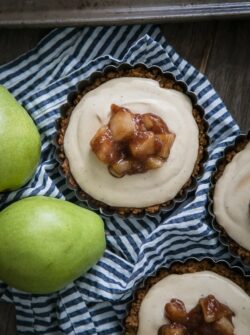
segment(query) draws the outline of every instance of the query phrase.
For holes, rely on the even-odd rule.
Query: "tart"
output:
[[[234,256],[240,257],[241,261],[246,265],[250,265],[250,133],[247,135],[241,135],[235,139],[235,143],[226,149],[222,158],[216,163],[216,170],[212,178],[212,186],[210,196],[209,212],[212,217],[212,222],[213,226],[220,234],[220,238],[223,244],[227,245]]]
[[[57,157],[60,163],[60,170],[67,178],[68,185],[75,190],[79,199],[88,202],[89,207],[107,214],[117,213],[123,215],[132,213],[138,215],[146,213],[151,214],[158,213],[160,209],[170,210],[179,202],[184,200],[189,192],[195,188],[196,180],[201,174],[203,170],[203,164],[207,157],[206,148],[208,144],[207,129],[207,124],[203,117],[203,110],[196,103],[195,97],[192,93],[188,92],[185,84],[177,81],[171,74],[165,74],[157,67],[148,68],[141,64],[133,67],[127,64],[123,64],[118,67],[109,66],[102,72],[95,73],[87,80],[80,83],[78,91],[70,95],[67,104],[62,107],[61,117],[57,124],[58,133],[55,140],[57,147]],[[162,127],[157,127],[160,121]]]
[[[156,335],[160,334],[169,335],[182,335],[205,334],[228,335],[249,335],[250,321],[249,317],[250,309],[250,280],[245,277],[239,269],[231,269],[223,260],[216,263],[210,260],[206,259],[201,261],[193,260],[189,260],[183,264],[176,262],[168,269],[160,269],[155,276],[148,278],[140,288],[136,290],[135,294],[124,323],[124,335]],[[224,328],[219,333],[218,328]]]

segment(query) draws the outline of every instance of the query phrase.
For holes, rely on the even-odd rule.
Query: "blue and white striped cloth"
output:
[[[88,273],[69,285],[58,293],[40,296],[23,293],[0,283],[0,299],[14,303],[16,307],[18,330],[19,334],[68,334],[72,335],[87,334],[111,335],[120,334],[122,329],[121,324],[124,316],[127,303],[131,297],[134,286],[161,266],[166,266],[176,259],[182,259],[192,256],[200,258],[206,256],[233,261],[226,249],[218,241],[217,234],[206,224],[206,207],[210,176],[216,161],[221,155],[223,148],[233,141],[239,130],[220,98],[206,78],[177,54],[167,42],[158,27],[151,25],[142,26],[74,28],[56,29],[41,41],[36,48],[12,62],[0,67],[0,83],[7,87],[32,116],[40,132],[42,140],[42,157],[34,178],[24,187],[17,191],[0,195],[0,209],[19,199],[37,194],[66,199],[78,204],[73,192],[67,189],[64,178],[59,175],[52,142],[52,138],[55,133],[55,121],[59,116],[59,106],[65,102],[67,94],[74,89],[78,82],[104,66],[124,62],[136,63],[143,62],[149,65],[158,65],[164,71],[172,72],[178,80],[185,81],[189,89],[197,95],[199,103],[205,108],[205,116],[210,126],[209,135],[211,139],[209,150],[210,157],[205,172],[198,185],[194,200],[190,199],[181,209],[171,216],[164,214],[155,218],[137,219],[105,218],[107,246],[104,256]]]

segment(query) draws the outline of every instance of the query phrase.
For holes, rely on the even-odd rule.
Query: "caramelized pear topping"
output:
[[[200,299],[198,303],[191,311],[187,312],[183,302],[177,299],[171,299],[171,301],[165,305],[165,315],[169,322],[169,323],[160,327],[158,331],[158,335],[235,335],[232,319],[234,315],[233,311],[227,306],[221,303],[212,295],[208,295],[207,297]]]
[[[149,170],[160,168],[168,157],[175,138],[175,134],[171,133],[163,120],[158,116],[151,113],[143,114],[134,114],[129,109],[112,104],[111,107],[111,116],[108,125],[100,127],[90,142],[91,148],[101,162],[107,165],[110,173],[114,176],[119,178],[128,175],[145,172]]]

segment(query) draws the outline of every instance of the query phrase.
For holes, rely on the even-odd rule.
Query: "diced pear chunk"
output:
[[[214,327],[217,332],[224,335],[234,335],[234,328],[232,324],[229,319],[225,318],[227,317],[222,317],[222,318],[216,321]]]
[[[128,173],[131,168],[131,161],[127,160],[121,160],[113,164],[110,168],[110,170],[111,174],[117,177],[121,177]]]
[[[170,150],[175,139],[175,134],[169,133],[165,134],[161,134],[155,136],[160,140],[160,141],[162,144],[161,149],[158,154],[161,157],[165,159],[168,158],[169,154],[170,154]]]
[[[148,170],[152,169],[156,169],[160,168],[163,164],[164,163],[162,159],[154,157],[150,157],[146,160],[145,167]]]
[[[182,323],[186,321],[187,319],[187,314],[185,306],[183,302],[177,299],[171,299],[170,303],[167,303],[165,306],[165,314],[168,319],[172,322],[180,322]]]
[[[155,150],[155,137],[153,133],[148,131],[149,132],[142,133],[142,135],[137,137],[130,142],[129,146],[131,153],[133,157],[140,160],[144,159],[149,156],[154,154]]]
[[[95,153],[99,160],[106,164],[111,164],[119,159],[120,155],[119,150],[118,152],[117,146],[112,140],[106,133],[106,127],[101,127],[98,131],[94,137],[91,141],[91,145],[92,149]]]
[[[115,107],[117,105],[112,105],[112,115],[110,119],[109,126],[114,141],[122,141],[127,140],[132,137],[135,131],[136,126],[134,121],[133,116],[129,111],[124,108],[120,108],[116,111],[114,113]]]
[[[169,325],[165,325],[160,328],[158,334],[161,335],[185,335],[189,334],[187,332],[186,326],[185,328],[183,325],[177,323],[173,323]]]

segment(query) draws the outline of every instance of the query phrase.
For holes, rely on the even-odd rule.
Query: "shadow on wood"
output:
[[[0,334],[3,335],[17,335],[16,330],[16,317],[15,308],[13,304],[5,303],[0,302]]]

